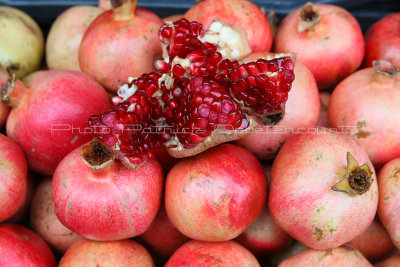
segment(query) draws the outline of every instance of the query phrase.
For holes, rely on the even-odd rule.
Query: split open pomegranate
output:
[[[157,72],[145,74],[138,78],[131,78],[128,84],[121,86],[118,91],[118,96],[114,98],[115,108],[103,114],[92,116],[88,121],[99,139],[116,152],[117,157],[128,159],[132,166],[136,167],[147,159],[153,157],[153,150],[164,144],[172,156],[180,158],[195,155],[217,144],[241,138],[257,127],[257,123],[247,115],[268,116],[283,112],[294,77],[294,63],[291,54],[279,58],[261,59],[243,64],[223,57],[218,45],[203,41],[204,32],[202,24],[182,19],[175,22],[169,22],[160,29],[159,36],[163,49],[163,60],[156,63]]]

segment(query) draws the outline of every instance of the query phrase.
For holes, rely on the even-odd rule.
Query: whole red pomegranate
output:
[[[192,158],[182,160],[173,167],[167,176],[165,194],[165,203],[168,216],[174,226],[185,235],[193,239],[207,241],[225,241],[236,237],[252,224],[261,213],[265,203],[267,192],[267,183],[263,168],[256,158],[248,151],[240,147],[229,144],[224,144],[207,151]]]
[[[64,255],[58,267],[85,266],[108,266],[129,267],[133,266],[148,267],[155,267],[154,263],[150,255],[143,246],[136,242],[128,239],[124,240],[114,241],[97,242],[88,240],[84,240],[75,244],[71,247],[68,250]]]
[[[297,61],[294,68],[295,79],[292,85],[292,88],[288,95],[288,99],[285,105],[285,111],[283,114],[273,115],[263,121],[262,118],[255,118],[259,125],[259,128],[249,135],[235,142],[248,149],[260,159],[273,159],[276,155],[283,144],[290,135],[300,129],[312,127],[316,125],[320,108],[320,103],[317,86],[313,76],[309,69],[301,62]],[[246,58],[242,61],[265,57],[266,53],[257,53]]]
[[[374,60],[378,60],[382,59],[390,61],[398,68],[400,68],[400,13],[395,13],[387,15],[373,25],[368,30],[365,35],[366,48],[365,50],[364,67],[371,67]]]
[[[226,266],[255,267],[260,266],[256,258],[245,248],[233,241],[217,242],[206,242],[193,240],[185,244],[176,251],[171,257],[166,264],[165,267],[194,266],[205,266],[209,267]]]
[[[23,205],[26,197],[27,189],[27,163],[23,152],[18,145],[9,138],[1,134],[0,135],[0,179],[1,183],[0,190],[0,222],[4,221],[16,214]]]
[[[357,21],[351,14],[341,7],[325,4],[317,4],[307,3],[302,7],[295,10],[285,17],[278,29],[275,39],[275,52],[293,52],[297,54],[297,59],[306,65],[312,72],[317,82],[319,89],[331,89],[339,82],[357,69],[361,65],[364,54],[364,41],[361,29]]]
[[[5,104],[0,102],[0,128],[4,125],[7,119],[9,113],[9,109],[11,109]]]
[[[92,6],[73,6],[65,11],[57,17],[50,30],[46,42],[46,62],[49,69],[67,69],[80,71],[79,60],[79,49],[82,38],[85,32],[94,19],[104,11],[102,9]]]
[[[319,97],[320,95],[320,112],[318,120],[317,125],[323,127],[329,127],[328,108],[330,98],[331,94],[328,92],[320,92]]]
[[[398,212],[397,212],[400,207],[399,200],[400,195],[398,193],[400,186],[400,158],[397,158],[390,161],[384,165],[381,169],[379,173],[378,179],[379,187],[379,199],[378,214],[380,219],[382,223],[396,247],[400,249],[400,216]]]
[[[55,267],[57,264],[54,255],[48,246],[37,234],[26,228],[19,225],[7,224],[0,224],[0,266],[14,267],[25,266]]]
[[[74,233],[63,225],[56,216],[52,199],[52,178],[46,178],[41,181],[36,190],[31,203],[30,218],[30,225],[49,245],[58,251],[63,253],[73,244],[83,239],[82,237]]]
[[[231,59],[241,59],[253,52],[266,52],[271,49],[273,37],[269,25],[267,18],[261,9],[254,4],[247,0],[205,0],[194,6],[185,13],[184,17],[192,21],[196,21],[204,25],[206,32],[202,39],[208,42],[218,44],[221,50],[222,55]]]
[[[169,22],[161,28],[159,34],[163,49],[163,60],[157,61],[158,72],[147,73],[136,79],[130,79],[128,83],[118,88],[118,96],[113,97],[114,108],[106,113],[92,116],[89,121],[98,139],[112,149],[118,157],[135,167],[154,155],[155,150],[164,145],[173,157],[180,158],[196,155],[209,148],[225,142],[236,140],[248,134],[259,125],[252,117],[264,117],[284,112],[284,106],[294,78],[294,64],[292,55],[280,54],[269,59],[261,59],[241,64],[223,57],[218,46],[202,40],[204,32],[201,24],[184,19],[174,22]]]
[[[369,227],[366,231],[349,242],[346,245],[354,248],[361,252],[369,261],[374,262],[380,261],[390,254],[395,248],[388,234],[378,218],[375,218]]]
[[[287,259],[280,264],[279,267],[306,267],[313,266],[326,267],[335,266],[358,267],[372,267],[373,265],[368,262],[360,252],[350,247],[344,246],[339,247],[323,251],[310,249],[305,250]]]
[[[347,78],[336,87],[330,99],[328,110],[329,122],[331,126],[349,134],[356,140],[358,144],[365,148],[374,166],[378,168],[390,160],[400,156],[400,122],[399,118],[400,110],[400,77],[399,70],[391,63],[387,61],[374,61],[374,68],[363,69],[355,73]]]
[[[116,240],[133,237],[141,234],[147,230],[156,215],[159,208],[162,193],[163,181],[163,175],[161,167],[155,160],[146,161],[135,171],[126,168],[119,160],[115,160],[111,152],[102,144],[97,141],[93,141],[88,144],[71,152],[59,164],[54,174],[52,186],[52,197],[57,217],[61,223],[74,232],[86,238],[94,240]]]
[[[95,19],[86,31],[82,40],[79,52],[79,60],[81,69],[99,82],[110,91],[115,93],[118,89],[118,86],[127,82],[129,77],[137,77],[144,73],[153,71],[155,57],[161,54],[161,47],[158,41],[158,30],[163,24],[162,20],[155,14],[145,9],[136,8],[137,0],[117,1],[112,1],[113,9],[105,12]]]
[[[150,226],[139,238],[148,248],[158,256],[165,258],[169,258],[179,247],[185,243],[190,240],[175,228],[170,221],[167,215],[164,204],[162,203],[158,212],[155,218]]]
[[[236,240],[249,250],[255,255],[260,257],[264,255],[268,252],[283,249],[288,246],[292,242],[292,238],[279,227],[274,221],[267,207],[265,207],[261,214]]]
[[[272,166],[269,200],[270,211],[276,223],[286,232],[298,241],[311,248],[323,250],[339,246],[353,239],[364,232],[369,226],[374,218],[378,202],[378,190],[374,169],[365,150],[361,147],[348,135],[339,133],[320,127],[318,131],[291,135],[278,154]]]
[[[400,266],[400,254],[396,254],[388,258],[379,265],[381,267],[395,267]]]
[[[24,79],[25,85],[20,81],[8,76],[6,72],[0,68],[0,86],[4,89],[0,92],[1,100],[12,107],[6,123],[7,135],[17,143],[26,154],[29,168],[42,174],[51,175],[63,157],[77,147],[87,142],[93,138],[91,130],[84,132],[87,125],[86,120],[91,114],[107,111],[111,106],[107,93],[99,84],[83,73],[75,71],[57,70],[41,71],[33,73]]]

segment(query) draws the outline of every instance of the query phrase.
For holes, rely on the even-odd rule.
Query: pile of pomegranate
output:
[[[59,15],[45,38],[38,24],[27,13],[12,7],[0,6],[0,158],[0,266],[174,266],[374,266],[400,266],[400,87],[400,13],[389,14],[376,22],[364,33],[355,17],[343,8],[335,5],[307,3],[291,12],[277,26],[273,10],[269,14],[249,0],[199,0],[184,14],[175,14],[163,19],[151,11],[138,7],[137,0],[100,0],[98,6],[73,6]]]

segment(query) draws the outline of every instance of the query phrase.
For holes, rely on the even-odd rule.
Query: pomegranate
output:
[[[278,29],[275,39],[275,52],[292,52],[297,53],[297,59],[306,65],[312,72],[316,80],[319,89],[331,89],[339,82],[357,69],[361,65],[364,54],[364,41],[361,29],[357,21],[351,14],[341,7],[327,4],[317,4],[307,3],[302,7],[295,10],[285,17]]]
[[[178,20],[179,20],[185,16],[182,14],[176,14],[163,18],[163,21],[166,22],[170,21],[174,22]]]
[[[27,190],[27,163],[24,154],[17,144],[7,137],[1,134],[0,135],[0,179],[1,183],[0,190],[0,222],[4,221],[17,213],[19,209],[23,206]]]
[[[229,266],[254,267],[260,266],[256,258],[245,248],[233,241],[217,242],[218,243],[198,241],[193,240],[185,244],[176,251],[171,257],[166,264],[165,267],[187,266],[208,266],[206,267]]]
[[[132,266],[149,267],[155,267],[154,263],[150,255],[143,246],[134,241],[128,240],[98,242],[87,240],[83,240],[70,247],[63,257],[58,267],[83,266],[109,266],[128,267]]]
[[[200,24],[182,19],[163,26],[160,31],[160,39],[163,45],[164,61],[158,61],[157,65],[160,71],[142,75],[139,79],[130,79],[129,83],[119,88],[117,96],[113,98],[114,108],[104,114],[93,116],[89,121],[99,139],[113,149],[119,158],[135,167],[154,155],[154,150],[164,144],[172,156],[180,158],[195,155],[217,144],[237,139],[249,133],[258,124],[252,119],[247,117],[247,114],[264,117],[283,112],[294,77],[293,71],[294,65],[292,58],[284,54],[281,58],[261,59],[243,64],[223,58],[217,45],[206,42],[204,43],[199,39],[203,32]]]
[[[94,20],[85,33],[80,46],[79,53],[79,60],[81,69],[99,82],[110,91],[116,93],[118,86],[127,82],[130,76],[139,76],[143,73],[153,71],[155,57],[161,53],[161,47],[158,41],[157,31],[163,24],[162,20],[155,14],[145,9],[136,8],[137,0],[116,0],[112,1],[113,9],[102,14]]]
[[[321,250],[337,247],[353,239],[367,230],[375,215],[378,202],[378,189],[373,167],[365,150],[361,147],[349,136],[322,128],[318,128],[317,130],[293,135],[287,140],[278,154],[272,166],[269,200],[270,211],[276,223],[286,232],[298,241],[311,248]]]
[[[252,133],[236,142],[239,145],[248,149],[260,159],[273,159],[290,134],[301,129],[312,127],[316,125],[320,108],[320,103],[318,95],[318,88],[311,72],[305,65],[297,61],[294,69],[294,73],[296,77],[292,85],[288,100],[285,106],[285,113],[275,116],[271,116],[269,120],[256,119],[260,127]],[[258,54],[249,56],[249,59],[257,58],[265,56],[265,52],[264,55]]]
[[[398,68],[400,68],[400,12],[397,13],[389,14],[377,22],[366,32],[365,36],[366,48],[365,50],[364,67],[371,67],[374,60],[378,60],[382,59],[390,61]]]
[[[318,120],[317,125],[323,127],[329,127],[328,108],[328,106],[331,94],[328,92],[320,92],[319,97],[320,95],[320,112]]]
[[[3,25],[0,29],[0,36],[2,36],[0,44],[0,65],[2,65],[16,75],[20,79],[39,68],[43,56],[44,42],[42,31],[35,21],[27,14],[21,10],[5,6],[0,6],[0,25]]]
[[[220,45],[222,55],[230,59],[241,59],[253,52],[268,52],[271,48],[273,39],[267,18],[261,9],[254,4],[247,0],[205,0],[194,6],[185,13],[184,17],[192,21],[196,21],[205,26],[206,33],[203,37],[204,41]]]
[[[0,68],[0,88],[3,88],[0,94],[2,101],[13,107],[6,123],[7,135],[12,139],[22,148],[26,155],[29,168],[42,174],[51,175],[62,158],[75,148],[92,139],[94,135],[89,131],[84,131],[87,126],[85,119],[94,113],[104,112],[111,106],[108,96],[102,87],[85,74],[75,71],[58,70],[40,71],[32,74],[25,78],[25,85],[13,76],[9,77],[7,73]]]
[[[31,204],[30,217],[30,223],[32,228],[52,247],[56,250],[63,253],[72,245],[83,238],[74,233],[63,225],[61,223],[56,216],[53,203],[51,190],[52,182],[52,178],[46,178],[41,181],[36,190]]]
[[[344,246],[339,247],[323,251],[310,249],[305,250],[287,259],[280,264],[279,267],[306,267],[313,266],[326,267],[335,266],[358,267],[370,267],[374,266],[367,261],[360,252],[350,247]]]
[[[49,69],[67,69],[80,71],[79,60],[78,56],[80,44],[83,36],[85,32],[94,19],[104,11],[99,8],[91,6],[74,6],[64,11],[61,15],[59,15],[51,27],[46,43],[46,62]]]
[[[365,148],[374,166],[378,168],[390,160],[400,156],[400,122],[399,118],[400,108],[400,77],[399,70],[391,63],[387,61],[374,61],[374,68],[363,69],[348,77],[335,88],[330,100],[328,110],[329,122],[331,126],[336,128],[351,135],[359,144]]]
[[[398,223],[400,219],[399,213],[396,211],[400,208],[398,190],[400,187],[400,158],[397,158],[390,161],[384,165],[381,169],[379,173],[378,179],[379,187],[379,199],[378,214],[380,219],[382,223],[396,247],[400,249],[400,224]]]
[[[61,223],[74,232],[86,238],[94,240],[116,240],[128,238],[141,234],[147,230],[156,215],[159,208],[162,193],[163,181],[163,175],[161,167],[155,160],[146,161],[138,170],[133,171],[124,167],[120,161],[115,160],[111,152],[102,144],[97,141],[93,141],[88,144],[71,152],[59,164],[54,175],[52,185],[52,196],[56,214]]]
[[[395,254],[384,261],[378,266],[380,267],[395,267],[400,266],[400,254]]]
[[[165,258],[169,258],[179,247],[185,243],[190,240],[176,229],[172,224],[168,218],[165,208],[164,204],[162,203],[156,217],[146,232],[139,236],[140,241],[141,241],[153,252],[158,256]]]
[[[9,107],[5,104],[0,102],[0,128],[4,125],[7,119],[9,112]]]
[[[207,151],[192,158],[182,160],[173,167],[167,176],[165,194],[165,203],[168,216],[174,226],[185,235],[193,239],[205,241],[223,241],[235,238],[254,222],[261,213],[265,203],[267,192],[267,183],[263,168],[256,158],[248,151],[240,147],[229,144],[224,144]]]
[[[276,225],[267,207],[265,207],[261,214],[236,240],[249,250],[255,255],[261,257],[267,252],[280,250],[288,246],[291,242],[292,238]]]
[[[0,224],[0,266],[11,266],[9,267],[26,266],[55,267],[56,265],[56,261],[52,252],[48,246],[37,234],[26,228],[19,225],[7,224]]]
[[[377,217],[374,220],[366,231],[354,239],[347,243],[347,245],[356,249],[362,253],[369,261],[374,262],[380,261],[390,254],[395,248],[390,238],[385,229]]]

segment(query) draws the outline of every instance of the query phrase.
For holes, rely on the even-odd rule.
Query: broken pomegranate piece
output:
[[[117,157],[135,167],[153,156],[153,150],[164,144],[171,156],[178,157],[192,156],[220,143],[236,140],[248,134],[259,125],[247,115],[266,116],[283,112],[285,103],[294,78],[294,65],[292,57],[286,56],[269,60],[265,59],[240,64],[223,56],[218,45],[203,41],[202,24],[182,19],[176,22],[165,25],[161,28],[159,34],[163,49],[164,60],[156,62],[158,73],[143,74],[140,78],[133,79],[118,90],[118,96],[113,98],[116,107],[104,114],[92,116],[89,122],[99,140],[114,150]]]

